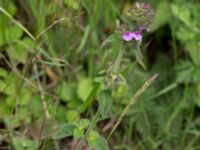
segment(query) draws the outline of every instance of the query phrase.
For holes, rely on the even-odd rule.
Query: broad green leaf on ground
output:
[[[95,131],[90,131],[88,138],[87,136],[87,141],[89,145],[90,148],[94,148],[96,150],[109,150],[108,144],[105,138],[101,136]]]
[[[0,105],[1,117],[3,118],[12,114],[12,110],[6,103],[6,101],[2,100],[0,100]]]
[[[0,77],[2,78],[6,78],[8,75],[8,73],[5,69],[1,68],[0,69]]]
[[[64,81],[58,89],[58,93],[63,101],[67,101],[65,102],[72,100],[73,96],[73,92],[74,93],[72,88],[71,85],[70,85],[66,83]]]
[[[10,73],[8,77],[2,82],[1,83],[0,92],[7,94],[7,95],[11,95],[16,96],[16,92],[17,86],[20,80],[19,79],[14,73]]]
[[[17,61],[21,63],[26,63],[27,61],[27,57],[29,52],[33,52],[35,47],[35,43],[29,38],[25,38],[21,40],[16,40],[15,43],[14,43],[11,45],[10,46],[7,50],[8,53],[10,58]]]
[[[27,88],[23,88],[15,95],[7,95],[5,99],[6,101],[6,103],[7,105],[12,107],[15,106],[16,102],[17,104],[18,105],[23,106],[27,106],[31,98],[31,93]]]
[[[77,90],[78,96],[81,100],[86,100],[86,99],[90,93],[93,87],[93,83],[91,79],[89,78],[84,78],[83,80],[82,78],[78,86],[78,92]]]
[[[30,52],[34,52],[36,47],[37,47],[36,43],[32,40],[29,38],[26,37],[17,41],[16,42],[17,44],[23,46],[24,50]]]
[[[12,41],[17,40],[22,36],[23,32],[21,28],[20,28],[16,25],[8,27],[5,29],[5,34],[7,42],[11,42]]]
[[[19,39],[22,35],[23,33],[22,29],[21,29],[17,26],[16,25],[10,26],[6,27],[8,26],[2,25],[2,23],[0,20],[0,46],[1,46],[6,43],[10,43],[14,41]]]
[[[68,136],[72,136],[75,128],[75,125],[74,125],[70,123],[65,123],[67,124],[62,124],[58,126],[57,125],[57,130],[54,135],[53,138],[54,139],[58,140]]]
[[[25,63],[27,62],[27,58],[28,54],[27,56],[27,51],[23,50],[25,49],[19,45],[16,44],[12,46],[7,49],[7,51],[9,55],[10,59],[15,60],[19,62],[24,64]]]
[[[73,122],[76,117],[78,118],[79,116],[78,112],[75,110],[73,109],[68,110],[66,111],[66,115],[67,121],[72,122]]]
[[[29,52],[33,52],[35,47],[35,43],[30,39],[29,38],[25,38],[21,40],[16,40],[15,43],[14,43],[11,45],[10,46],[7,50],[8,53],[10,58],[12,58],[12,59],[17,61],[21,63],[26,63],[27,61],[27,57]]]
[[[101,136],[100,135],[97,139],[96,144],[96,148],[95,146],[96,150],[109,150],[108,144],[105,138]]]
[[[19,126],[23,124],[25,125],[30,124],[31,120],[29,112],[29,109],[26,107],[22,107],[18,108],[15,112],[15,117],[14,117],[11,115],[9,115],[5,116],[4,120],[7,127],[11,127],[16,128],[21,127]],[[10,113],[12,113],[12,109],[10,109]]]
[[[31,96],[31,91],[27,88],[22,88],[22,90],[20,92],[19,104],[22,106],[27,106],[30,100]]]
[[[13,137],[13,142],[15,149],[16,150],[36,150],[38,146],[39,143],[36,141],[26,139],[28,138],[15,137],[14,139]]]
[[[31,118],[29,113],[30,113],[28,108],[26,107],[21,107],[15,112],[16,114],[16,120],[17,118],[20,123],[23,122],[25,124],[30,124],[31,122]]]
[[[9,106],[14,107],[16,104],[16,97],[14,96],[7,96],[5,99],[7,106]]]
[[[79,123],[79,128],[84,129],[85,129],[89,126],[90,122],[90,120],[88,119],[81,119]]]
[[[79,114],[85,111],[92,103],[96,94],[98,91],[101,85],[102,84],[96,83],[98,84],[95,84],[92,90],[89,94],[88,96],[82,105],[79,111]]]
[[[83,137],[84,133],[84,129],[76,128],[75,128],[73,133],[73,137],[76,139],[81,139],[79,138]]]
[[[97,144],[97,140],[99,136],[99,135],[95,130],[94,132],[93,130],[89,132],[89,136],[87,137],[87,141],[89,145],[90,148],[96,148]]]
[[[60,121],[58,122],[63,122],[63,123],[67,121],[67,116],[68,114],[66,112],[66,107],[61,105],[59,106],[58,107],[56,113],[56,120]],[[52,111],[56,111],[54,110],[53,110]],[[52,113],[53,113],[54,112],[52,112]]]

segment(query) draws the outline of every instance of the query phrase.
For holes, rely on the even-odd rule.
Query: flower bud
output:
[[[121,80],[121,77],[117,74],[111,73],[113,74],[108,74],[105,78],[105,82],[108,89],[116,89],[118,86]]]
[[[129,11],[128,10],[127,16],[130,20],[136,22],[138,30],[140,29],[144,30],[148,30],[149,26],[150,27],[154,20],[155,16],[154,11],[151,6],[150,4],[146,3],[140,3],[136,2]]]

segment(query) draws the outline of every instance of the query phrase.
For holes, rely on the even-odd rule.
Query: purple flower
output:
[[[132,40],[134,35],[133,34],[131,31],[128,31],[124,33],[122,38],[123,38],[124,41],[131,41]]]
[[[137,31],[133,32],[133,37],[136,41],[140,41],[142,38],[141,32],[140,31]]]
[[[134,39],[134,40],[139,41],[142,39],[142,36],[140,31],[130,32],[132,31],[128,31],[124,33],[122,38],[123,38],[124,41],[130,41]]]
[[[149,9],[151,7],[150,4],[146,3],[141,3],[141,7],[146,8],[144,9]]]

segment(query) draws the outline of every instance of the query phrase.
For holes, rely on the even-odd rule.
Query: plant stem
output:
[[[120,64],[122,57],[124,53],[124,49],[121,47],[123,47],[123,43],[121,43],[120,49],[116,60],[113,68],[113,72],[116,73],[119,71]]]
[[[146,70],[146,67],[142,60],[142,56],[143,58],[140,47],[142,40],[141,41],[137,43],[136,48],[136,58],[137,62],[141,65],[144,70]]]
[[[90,131],[94,128],[99,119],[100,113],[99,107],[93,119],[92,120],[92,121],[86,133],[86,137]]]

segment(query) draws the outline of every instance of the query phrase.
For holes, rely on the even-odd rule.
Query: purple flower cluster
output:
[[[119,85],[122,80],[122,79],[119,74],[114,73],[110,73],[111,74],[107,74],[105,77],[105,81],[107,88],[111,89],[115,89],[119,87]]]
[[[152,24],[155,18],[155,14],[153,9],[150,4],[146,3],[142,3],[136,2],[134,4],[127,13],[127,17],[137,25],[137,27],[142,27],[148,29]]]
[[[133,32],[129,31],[128,31],[124,32],[124,33],[122,37],[123,40],[128,42],[129,41],[133,40],[137,41],[141,41],[142,38],[141,31],[137,31]]]
[[[151,5],[147,3],[143,3],[135,2],[133,6],[131,8],[127,13],[128,20],[130,21],[130,25],[133,25],[134,27],[134,31],[130,31],[129,29],[129,25],[128,23],[123,26],[122,27],[122,39],[127,42],[130,41],[134,40],[138,42],[140,42],[142,39],[142,33],[149,30],[149,28],[153,22],[155,16],[154,11],[151,6]]]

